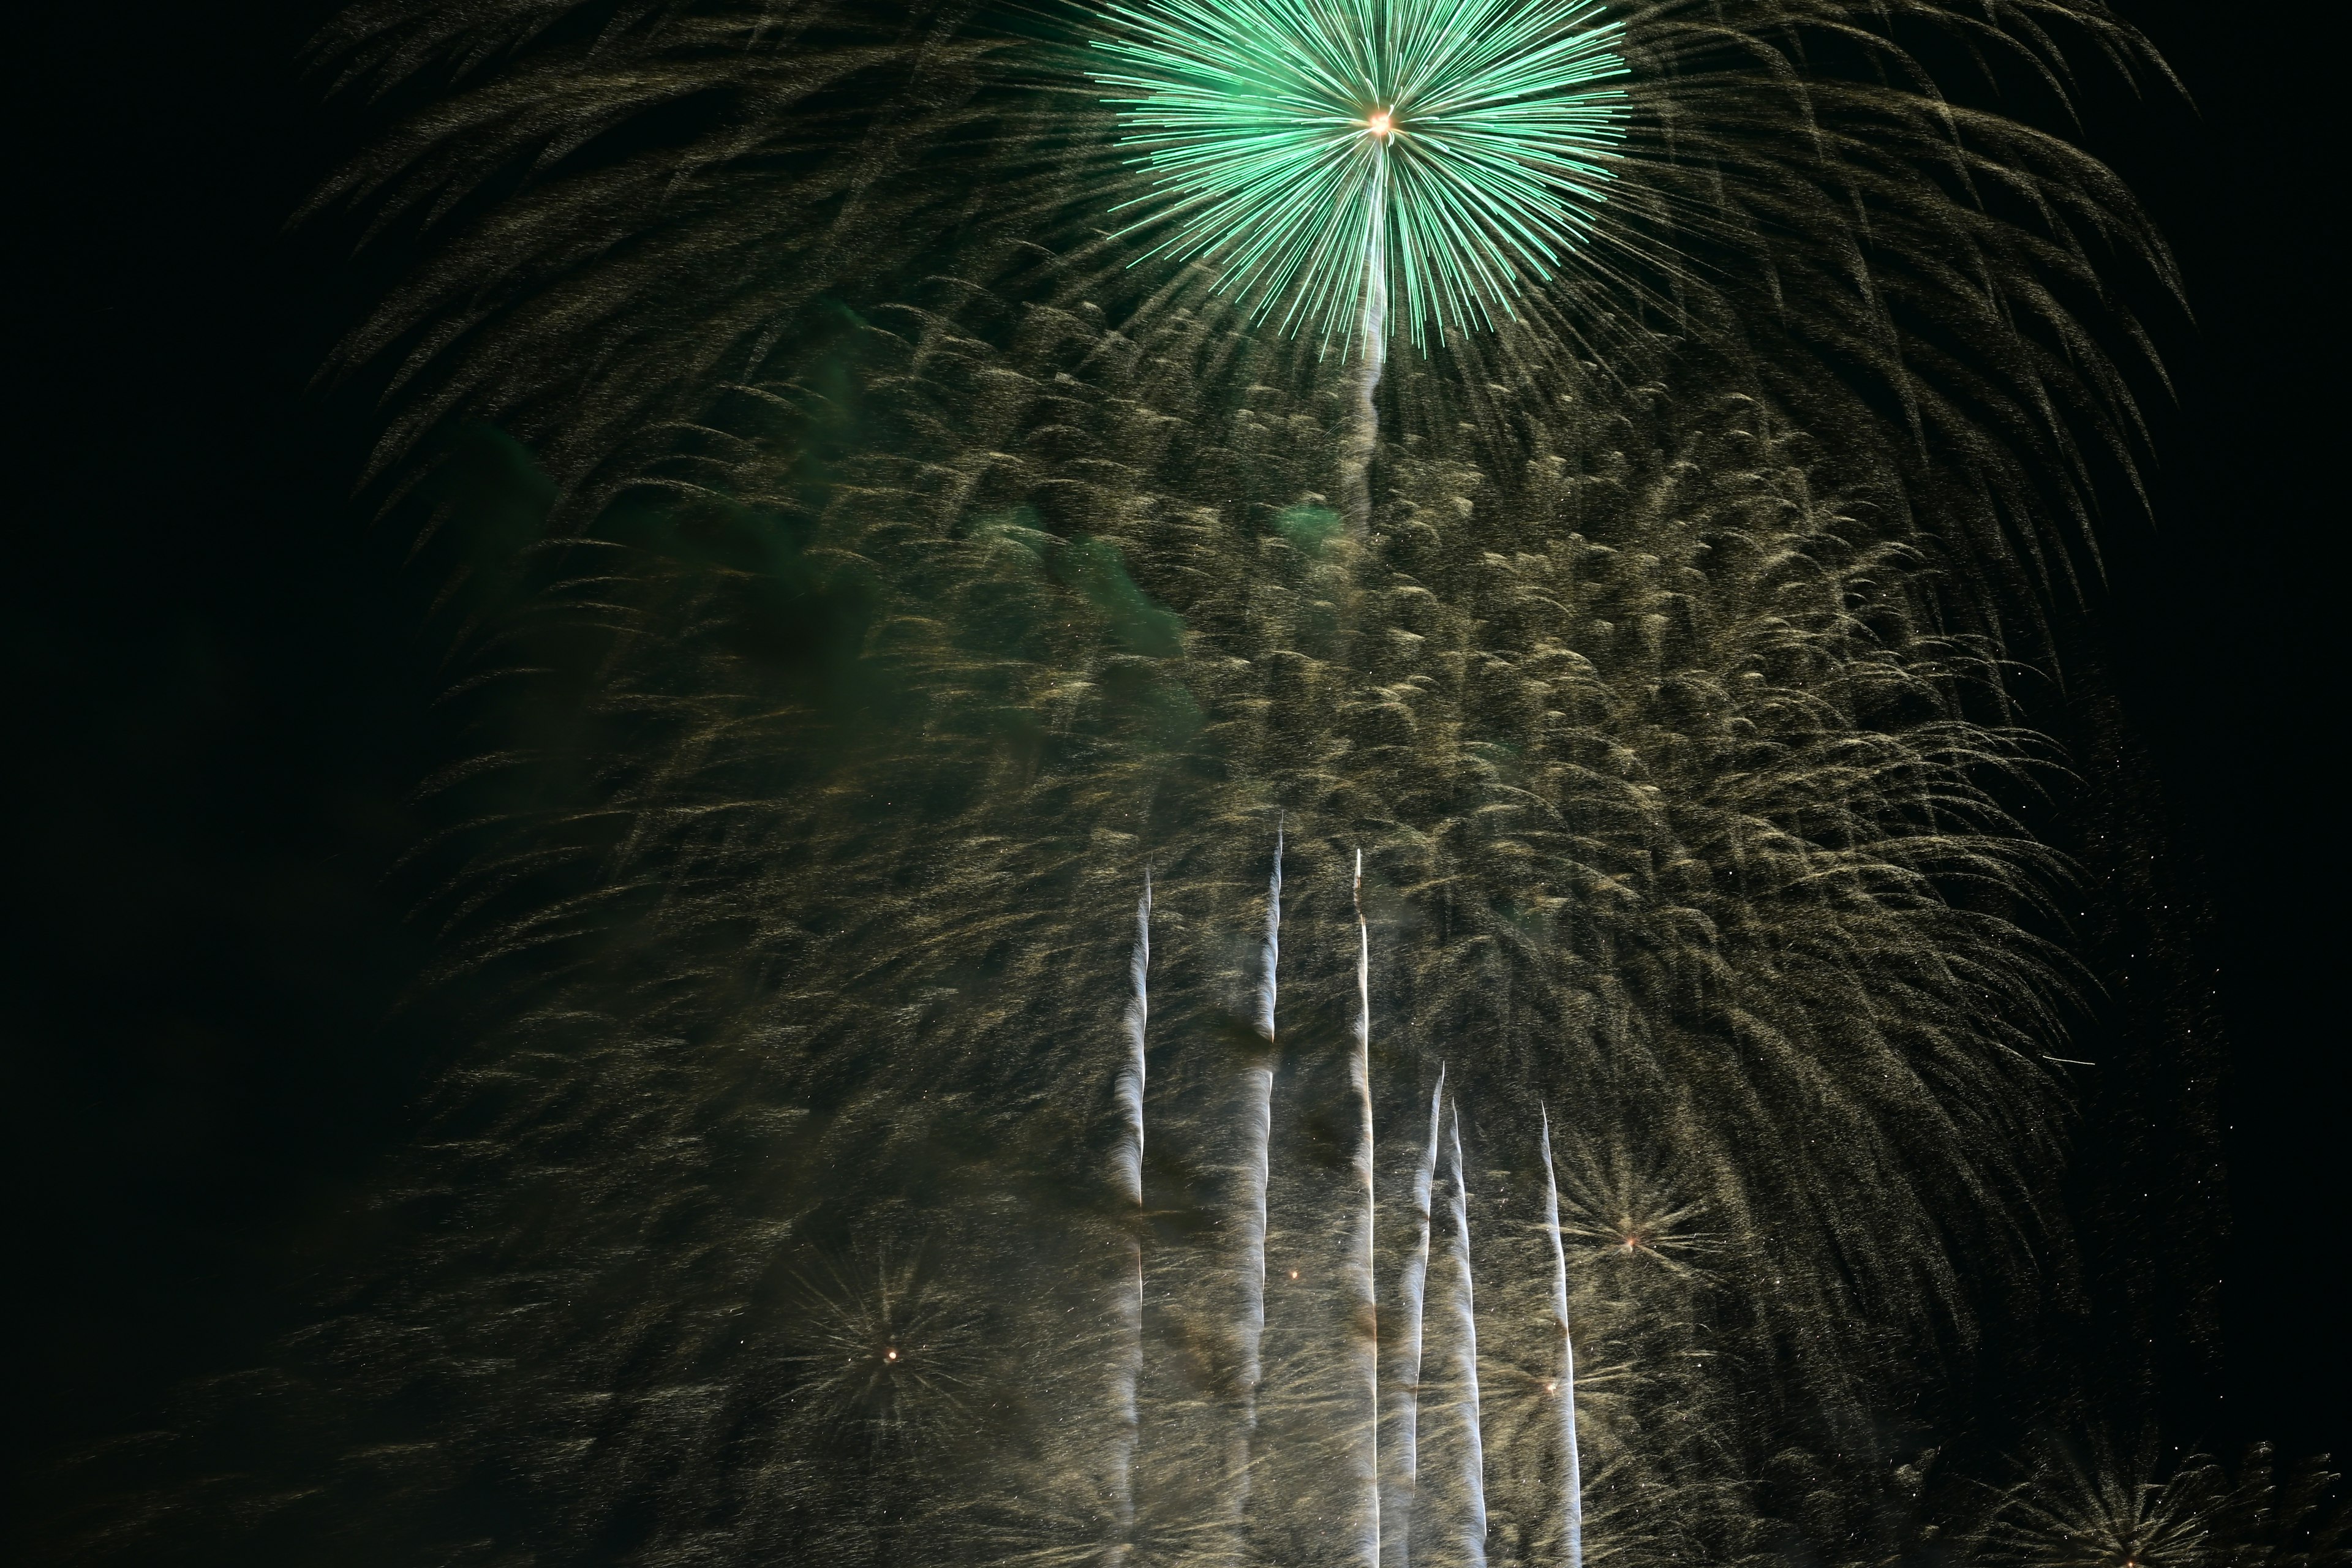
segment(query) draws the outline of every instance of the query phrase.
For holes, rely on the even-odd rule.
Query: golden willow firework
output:
[[[476,726],[433,792],[450,973],[496,982],[489,1019],[438,1085],[436,1131],[379,1180],[391,1239],[274,1377],[303,1436],[209,1490],[200,1476],[145,1516],[173,1529],[216,1497],[245,1550],[347,1560],[1142,1563],[1732,1562],[1769,1547],[1882,1558],[1894,1432],[1945,1412],[1940,1371],[2068,1289],[2054,1054],[2072,1004],[2050,899],[2061,864],[2017,823],[2048,748],[2008,725],[1997,603],[2068,549],[2082,443],[2131,448],[2129,384],[2075,316],[2107,243],[2162,257],[2114,180],[2076,148],[1931,80],[1895,21],[2065,80],[2060,40],[2146,58],[2101,8],[1778,1],[1583,9],[1296,6],[1277,14],[1300,37],[1362,16],[1370,39],[1248,67],[1230,13],[1123,4],[1045,42],[929,8],[628,5],[553,28],[536,4],[455,2],[359,11],[335,40],[357,78],[436,73],[447,89],[336,188],[439,241],[347,352],[404,356],[380,467],[431,510],[451,577],[452,712]],[[499,421],[553,479],[528,541],[480,525],[518,507],[416,460],[419,439],[465,418]],[[1423,345],[1379,388],[1322,347],[1391,279]],[[1245,89],[1244,126],[1319,71],[1308,126],[1223,162],[1212,68]],[[1361,1520],[1413,1515],[1433,1479],[1420,1545]],[[1399,1324],[1445,1310],[1415,1363]],[[930,1258],[919,1281],[858,1262]],[[1767,1466],[1814,1473],[1795,1502]]]
[[[719,387],[768,380],[831,300],[856,309],[913,297],[926,277],[958,274],[969,245],[1007,239],[1034,247],[1025,292],[1064,310],[1092,300],[1116,320],[1191,307],[1213,273],[1129,265],[1139,249],[1115,209],[1152,191],[1097,79],[1122,35],[1109,16],[1067,13],[1044,40],[927,4],[835,10],[807,4],[625,5],[593,26],[554,26],[541,5],[386,3],[356,8],[320,42],[342,85],[379,91],[422,74],[446,85],[320,195],[320,205],[363,204],[376,224],[424,227],[428,258],[347,340],[350,363],[396,356],[404,393],[388,417],[379,472],[453,418],[489,418],[528,442],[563,489],[566,518],[588,517],[706,416]],[[1985,9],[1960,0],[1658,1],[1610,13],[1622,110],[1607,201],[1579,208],[1593,231],[1496,334],[1473,334],[1448,395],[1498,434],[1509,414],[1482,402],[1492,361],[1585,360],[1630,389],[1673,368],[1765,395],[1932,531],[1959,567],[1947,591],[1966,604],[2005,577],[2063,581],[2083,542],[2092,458],[2131,464],[2140,427],[2129,376],[2141,344],[2115,310],[2119,270],[2172,282],[2164,247],[2111,174],[2067,140],[1987,108],[2008,79],[2070,95],[2074,54],[2168,80],[2135,33],[2101,4],[2056,0]],[[1986,80],[1939,79],[1901,40],[1946,38],[1984,67]],[[1280,374],[1259,359],[1212,389],[1222,399]]]

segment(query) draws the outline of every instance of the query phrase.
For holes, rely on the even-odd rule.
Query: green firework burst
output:
[[[1423,346],[1513,313],[1513,298],[1553,277],[1572,250],[1591,238],[1623,129],[1617,26],[1587,0],[1109,0],[1096,47],[1118,61],[1089,73],[1114,95],[1123,135],[1152,187],[1118,209],[1156,240],[1149,254],[1216,265],[1220,289],[1248,300],[1255,310],[1353,348],[1350,322],[1374,335],[1392,321]]]

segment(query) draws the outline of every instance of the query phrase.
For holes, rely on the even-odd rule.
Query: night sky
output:
[[[403,991],[432,943],[394,862],[413,832],[405,797],[432,759],[430,652],[413,635],[428,586],[350,493],[371,437],[373,386],[310,384],[339,328],[401,269],[396,242],[352,260],[351,228],[332,219],[286,231],[305,194],[357,144],[361,116],[325,106],[295,57],[331,6],[133,5],[40,7],[16,87],[14,501],[7,637],[16,677],[8,855],[16,918],[1,997],[10,1086],[19,1479],[75,1444],[134,1426],[174,1383],[249,1359],[332,1269],[358,1182],[412,1126],[410,1105],[457,1025]],[[2154,526],[2115,495],[2101,536],[2109,574],[2075,619],[2072,739],[2103,734],[2111,866],[2140,865],[2161,913],[2089,946],[2112,995],[2210,996],[2226,1052],[2227,1215],[2219,1361],[2184,1331],[2162,1355],[2172,1438],[2227,1450],[2252,1438],[2352,1457],[2352,1379],[2342,1287],[2352,1175],[2346,1122],[2341,731],[2338,252],[2322,246],[2340,178],[2334,56],[2285,28],[2174,1],[2128,7],[2182,74],[2198,107],[2104,105],[2095,145],[2126,172],[2178,246],[2196,320],[2153,318],[2179,398],[2155,407]],[[2128,1085],[2093,1084],[2085,1157],[2162,1158],[2176,1128],[2140,1125]],[[2212,1222],[2159,1203],[2126,1222],[2145,1228]]]

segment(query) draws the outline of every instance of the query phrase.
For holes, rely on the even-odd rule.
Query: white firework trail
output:
[[[1376,1237],[1375,1132],[1370,1064],[1369,931],[1361,903],[1362,853],[1356,850],[1352,896],[1359,930],[1356,1014],[1353,1031],[1355,1049],[1350,1065],[1351,1084],[1360,1106],[1360,1137],[1355,1164],[1361,1197],[1360,1220],[1353,1253],[1355,1296],[1354,1352],[1365,1395],[1364,1451],[1360,1455],[1360,1482],[1366,1514],[1362,1534],[1366,1563],[1375,1568],[1381,1561],[1383,1521],[1380,1492],[1379,1416],[1379,1334],[1374,1248]]]
[[[1265,1323],[1265,1261],[1273,1072],[1271,1062],[1250,1068],[1244,1134],[1248,1142],[1244,1170],[1244,1184],[1242,1353],[1242,1462],[1236,1467],[1233,1502],[1236,1519],[1245,1518],[1253,1468],[1257,1394],[1263,1377],[1262,1351]],[[1261,957],[1258,1029],[1270,1055],[1276,1039],[1284,833],[1280,815],[1269,884],[1266,925]]]
[[[1365,1568],[1486,1568],[1488,1521],[1473,1241],[1461,1121],[1441,1063],[1412,1181],[1407,1238],[1392,1340],[1384,1336],[1378,1303],[1377,1118],[1371,1082],[1370,959],[1359,854],[1350,893],[1359,933],[1348,1081],[1359,1122],[1341,1236],[1345,1341],[1340,1384],[1309,1399],[1339,1419],[1347,1498],[1326,1541]],[[1276,1456],[1259,1422],[1266,1327],[1272,1067],[1261,1063],[1246,1069],[1232,1194],[1243,1242],[1234,1338],[1240,1363],[1231,1404],[1218,1403],[1210,1442],[1170,1447],[1162,1457],[1176,1466],[1154,1497],[1192,1501],[1147,1526],[1140,1384],[1148,1365],[1141,1230],[1133,1230],[1118,1297],[1111,1544],[1087,1560],[1125,1565],[1175,1541],[1167,1531],[1186,1516],[1194,1543],[1179,1551],[1182,1562],[1255,1562],[1266,1551],[1265,1526],[1277,1534],[1293,1525],[1260,1473]],[[1544,1391],[1558,1399],[1565,1475],[1557,1498],[1569,1568],[1582,1568],[1582,1507],[1564,1241],[1548,1108],[1542,1109],[1538,1143],[1545,1173],[1541,1220],[1550,1246],[1549,1300],[1560,1348]],[[1112,1163],[1121,1202],[1140,1214],[1153,888],[1148,874],[1139,904],[1114,1094],[1121,1137]],[[1283,840],[1278,832],[1258,981],[1260,1025],[1274,1018],[1278,979]],[[1320,1477],[1307,1484],[1321,1508],[1336,1502]],[[1259,1032],[1269,1052],[1277,1037],[1267,1026]]]
[[[1375,397],[1384,369],[1389,291],[1383,244],[1386,160],[1378,163],[1366,243],[1367,288],[1360,326],[1364,362],[1358,378],[1356,407],[1345,450],[1341,493],[1349,528],[1359,540],[1370,535],[1371,505],[1370,469],[1378,444],[1378,417]]]
[[[1563,1240],[1559,1221],[1556,1178],[1547,1109],[1542,1112],[1540,1144],[1544,1177],[1544,1223],[1552,1258],[1552,1306],[1559,1339],[1559,1368],[1550,1393],[1559,1401],[1564,1473],[1562,1480],[1568,1568],[1582,1568],[1580,1468],[1575,1404],[1575,1373]]]
[[[1113,1091],[1124,1128],[1117,1160],[1123,1180],[1123,1194],[1130,1205],[1139,1207],[1142,1202],[1142,1166],[1145,1136],[1144,1108],[1152,898],[1151,876],[1147,868],[1137,910],[1137,928],[1129,963],[1130,999],[1121,1019],[1129,1049],[1128,1061],[1117,1077]]]
[[[1486,1532],[1475,1293],[1458,1110],[1449,1110],[1447,1209],[1451,1221],[1437,1284],[1445,1311],[1442,1324],[1444,1384],[1453,1397],[1440,1428],[1454,1473],[1442,1476],[1438,1497],[1451,1519],[1441,1518],[1440,1529],[1428,1532],[1434,1551],[1423,1555],[1444,1563],[1485,1568]],[[1425,1515],[1424,1502],[1432,1495],[1424,1489],[1415,1500],[1416,1527]]]
[[[1269,885],[1266,923],[1262,950],[1257,999],[1258,1003],[1257,1030],[1270,1047],[1276,1039],[1276,1013],[1278,991],[1282,884],[1282,865],[1285,845],[1285,819],[1278,813],[1276,838]]]
[[[1433,1091],[1423,1157],[1413,1177],[1412,1218],[1413,1237],[1402,1280],[1403,1360],[1403,1376],[1397,1381],[1390,1419],[1394,1437],[1388,1449],[1390,1472],[1384,1498],[1383,1563],[1402,1568],[1410,1562],[1413,1501],[1418,1481],[1419,1447],[1417,1428],[1423,1352],[1423,1306],[1430,1256],[1432,1198],[1439,1146],[1441,1105],[1445,1075],[1443,1064]]]
[[[1114,1482],[1119,1539],[1112,1560],[1122,1562],[1132,1552],[1135,1521],[1134,1471],[1139,1432],[1138,1389],[1143,1365],[1144,1259],[1139,1228],[1145,1130],[1146,1054],[1152,900],[1150,875],[1148,868],[1137,910],[1137,929],[1129,963],[1131,995],[1122,1019],[1129,1054],[1115,1082],[1115,1098],[1123,1123],[1117,1161],[1122,1181],[1122,1195],[1128,1205],[1129,1270],[1120,1299],[1122,1356],[1117,1369],[1119,1430],[1114,1461]]]

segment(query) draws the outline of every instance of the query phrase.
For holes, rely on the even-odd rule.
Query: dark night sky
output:
[[[17,916],[0,1005],[8,1070],[18,1390],[11,1427],[30,1459],[131,1423],[174,1380],[233,1363],[289,1321],[301,1271],[374,1153],[403,1134],[421,1068],[446,1029],[392,1005],[426,943],[384,870],[403,842],[430,676],[410,639],[418,586],[344,496],[366,445],[368,395],[305,391],[338,323],[388,277],[396,257],[354,266],[331,226],[287,237],[283,220],[353,138],[294,71],[294,50],[328,6],[132,4],[40,7],[11,106],[23,115],[12,204],[15,550],[5,627],[18,675],[8,853]],[[2199,323],[2163,328],[2180,401],[2161,414],[2155,528],[2116,507],[2104,537],[2112,575],[2095,600],[2123,714],[2145,744],[2171,817],[2167,863],[2212,910],[2205,932],[2229,1037],[2231,1213],[2223,1305],[2227,1394],[2184,1439],[2352,1454],[2352,1382],[2342,1289],[2352,1173],[2344,1111],[2345,837],[2340,822],[2337,503],[2340,256],[2321,243],[2339,179],[2332,56],[2280,28],[2168,0],[2132,7],[2185,77],[2204,118],[2171,113],[2107,143],[2179,245]]]

